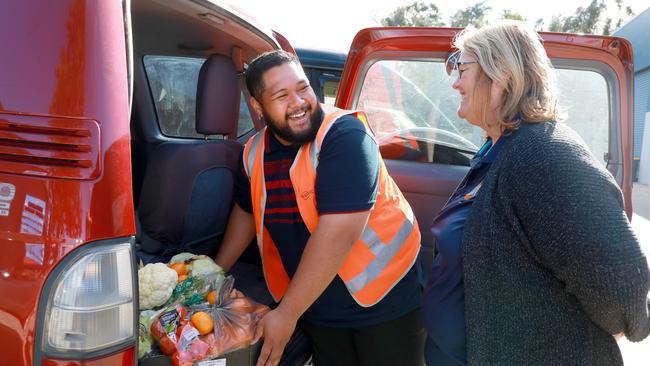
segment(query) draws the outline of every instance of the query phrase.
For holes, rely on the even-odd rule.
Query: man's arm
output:
[[[284,348],[295,328],[298,319],[316,300],[324,291],[334,278],[348,254],[353,244],[360,238],[369,216],[369,211],[363,212],[321,215],[316,229],[306,244],[301,260],[288,288],[279,306],[264,317],[258,324],[255,338],[264,337],[265,341],[258,360],[257,366],[274,366],[278,364]]]
[[[253,215],[242,209],[236,202],[231,212],[223,240],[216,257],[215,262],[222,267],[224,271],[228,272],[253,239],[255,235],[255,227]]]

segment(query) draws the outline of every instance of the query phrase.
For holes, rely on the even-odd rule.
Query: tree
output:
[[[553,32],[561,32],[562,30],[562,22],[563,24],[562,17],[559,15],[553,15],[551,19],[551,20],[548,31]]]
[[[451,18],[451,27],[465,27],[471,25],[478,28],[488,23],[485,18],[491,7],[486,5],[486,0],[478,3],[463,10],[458,10]]]
[[[407,6],[401,6],[396,9],[387,17],[381,20],[381,24],[385,26],[444,26],[445,24],[441,19],[438,7],[432,3],[427,4],[417,1]]]
[[[605,22],[605,24],[603,27],[602,34],[605,35],[609,35],[611,34],[611,30],[612,18],[610,18],[608,17]]]
[[[510,10],[504,10],[500,18],[501,19],[506,19],[522,21],[526,21],[526,20],[521,14],[514,12]]]
[[[549,28],[550,31],[554,31],[589,34],[595,34],[601,17],[604,13],[606,9],[606,5],[603,0],[593,0],[587,8],[578,7],[574,15],[564,18],[560,16],[553,16]]]
[[[622,0],[615,0],[617,7],[618,12],[617,16],[618,18],[614,27],[612,28],[613,19],[609,17],[606,19],[604,28],[603,29],[603,34],[607,35],[617,30],[628,21],[635,15],[630,6],[629,5],[624,8]]]
[[[543,18],[539,18],[535,21],[535,25],[534,28],[536,31],[541,32],[543,29],[544,24],[544,20]]]
[[[573,15],[567,17],[563,17],[559,15],[553,16],[549,27],[549,31],[560,32],[566,32],[590,34],[600,34],[609,35],[619,28],[627,21],[635,15],[630,6],[623,6],[623,0],[615,0],[618,11],[618,15],[616,21],[610,17],[602,18],[605,14],[607,6],[603,0],[593,0],[587,8],[579,7]]]

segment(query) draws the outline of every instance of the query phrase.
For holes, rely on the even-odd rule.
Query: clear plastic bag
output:
[[[225,353],[249,346],[254,336],[257,323],[270,309],[266,306],[257,303],[233,288],[234,280],[233,276],[229,276],[217,284],[214,279],[208,278],[199,283],[191,281],[189,285],[181,288],[173,304],[156,313],[150,327],[150,333],[158,344],[162,353],[171,358],[175,365],[190,365],[199,360],[219,357]],[[214,304],[205,301],[208,291],[214,291]],[[199,322],[193,316],[203,311],[203,321]],[[188,299],[198,298],[199,293],[201,300],[187,305]],[[206,322],[212,326],[212,330],[206,329]]]
[[[184,266],[184,270],[187,271],[187,277],[176,285],[165,306],[180,304],[187,306],[198,304],[204,302],[207,294],[215,289],[220,287],[224,277],[223,270],[210,258],[204,255],[194,255],[190,253],[183,253],[172,259],[180,261],[172,264]]]
[[[185,306],[195,305],[204,302],[207,294],[215,288],[220,287],[223,276],[216,274],[210,274],[206,275],[190,276],[175,287],[167,303],[167,306],[180,303]]]
[[[151,333],[150,329],[153,322],[163,310],[153,311],[155,310],[145,310],[140,312],[139,316],[138,327],[138,359],[141,359],[147,356],[152,354],[154,351],[154,339]]]
[[[191,365],[196,361],[202,360],[209,355],[210,346],[200,338],[200,332],[191,324],[188,309],[180,304],[177,304],[164,309],[156,316],[151,325],[151,334],[159,346],[162,353],[171,358],[174,365]]]
[[[212,336],[208,335],[205,340],[210,346],[210,352],[211,356],[218,356],[228,352],[249,346],[254,337],[256,328],[258,322],[270,309],[268,306],[257,303],[233,288],[234,280],[233,276],[227,276],[216,291],[216,301],[214,305],[211,305],[203,311],[208,311],[214,321],[214,330]]]

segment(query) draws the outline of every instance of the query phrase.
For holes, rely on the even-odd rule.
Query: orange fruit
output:
[[[212,291],[210,291],[206,296],[206,300],[207,300],[209,304],[215,304],[216,302],[216,291],[214,290]]]
[[[178,262],[176,263],[172,263],[168,264],[168,267],[176,271],[179,276],[186,275],[188,271],[187,270],[187,266],[182,262]]]
[[[205,335],[213,331],[214,325],[213,321],[211,317],[208,313],[201,311],[195,313],[191,316],[190,321],[194,327],[198,330],[201,335]]]
[[[186,280],[189,277],[186,275],[179,275],[178,278],[177,283],[179,284]]]

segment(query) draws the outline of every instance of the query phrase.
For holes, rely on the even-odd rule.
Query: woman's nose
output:
[[[453,82],[452,84],[452,88],[456,90],[458,90],[460,85],[460,77],[456,77]]]

